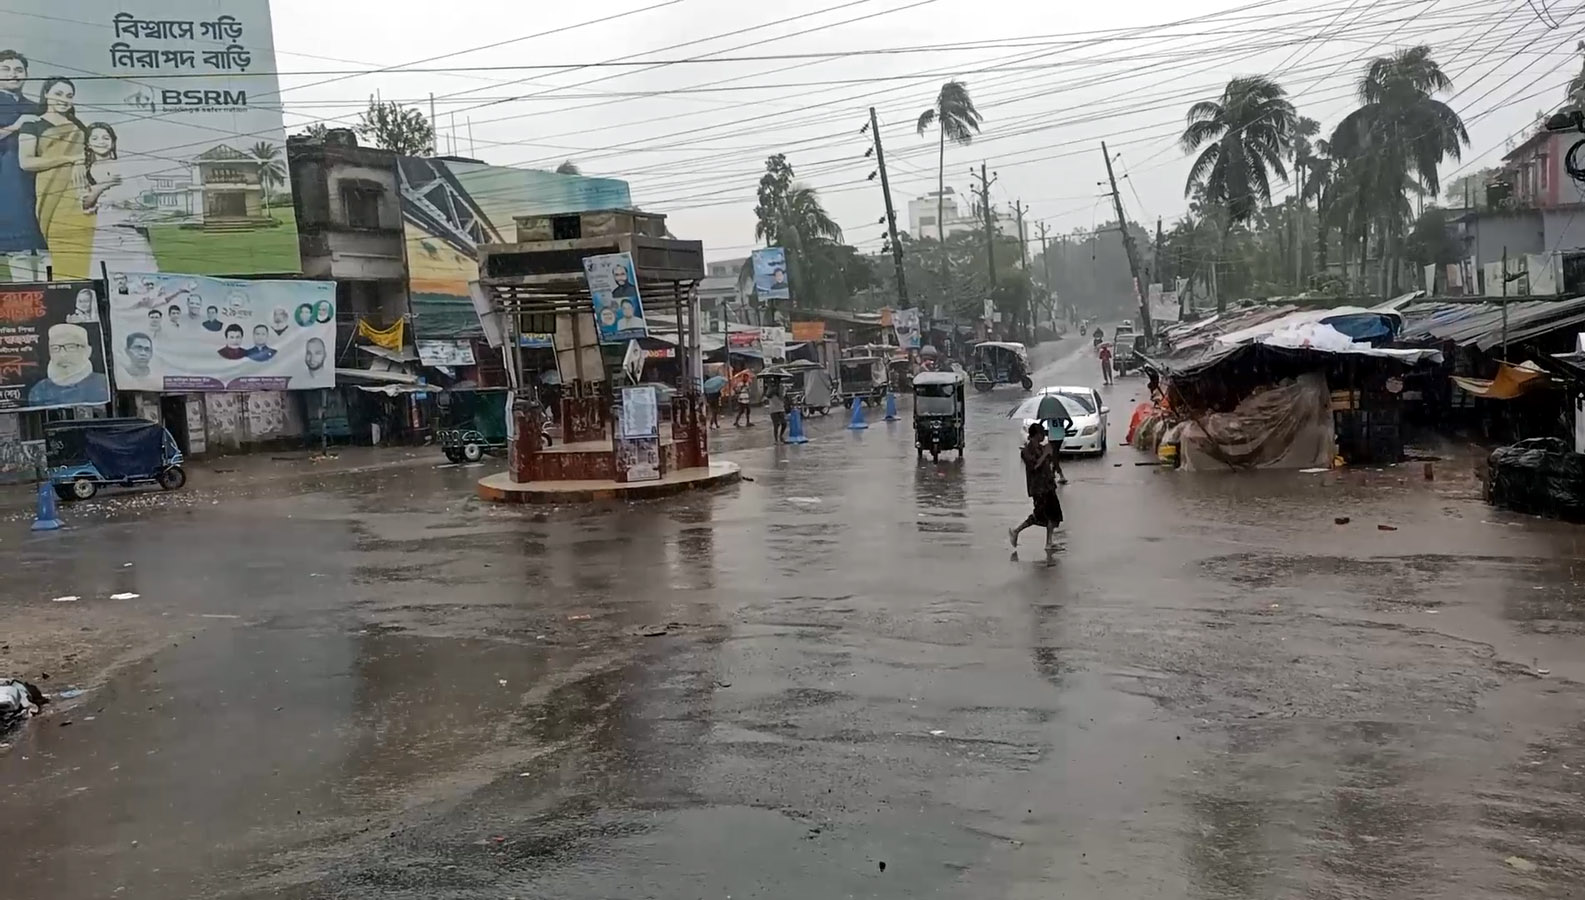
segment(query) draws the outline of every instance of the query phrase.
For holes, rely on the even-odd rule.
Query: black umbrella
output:
[[[1065,436],[1067,430],[1071,427],[1072,421],[1071,415],[1066,406],[1056,394],[1044,394],[1036,407],[1034,419],[1042,424],[1049,423],[1048,431],[1055,432],[1054,436],[1060,438]]]

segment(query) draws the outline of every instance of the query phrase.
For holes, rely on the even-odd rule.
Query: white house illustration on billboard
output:
[[[197,156],[194,161],[196,176],[190,189],[198,194],[200,201],[189,206],[198,216],[206,231],[240,231],[271,224],[263,206],[263,190],[261,168],[263,161],[224,144],[217,144]]]

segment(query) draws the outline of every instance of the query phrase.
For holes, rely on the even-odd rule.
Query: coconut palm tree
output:
[[[263,198],[263,204],[266,209],[270,208],[271,187],[285,185],[287,178],[285,162],[281,158],[281,146],[265,141],[259,141],[252,146],[251,153],[256,160],[260,161],[259,172]]]
[[[1284,162],[1293,152],[1296,113],[1282,86],[1262,76],[1232,78],[1218,100],[1197,102],[1187,111],[1187,126],[1179,141],[1186,154],[1199,151],[1186,181],[1185,196],[1189,196],[1197,186],[1203,188],[1206,201],[1227,206],[1230,225],[1248,221],[1259,206],[1269,204],[1271,175],[1287,180]]]
[[[1383,263],[1382,290],[1392,290],[1397,284],[1397,266],[1388,264],[1401,250],[1403,237],[1411,218],[1408,194],[1439,194],[1438,166],[1446,158],[1458,160],[1469,139],[1466,127],[1456,112],[1433,95],[1451,89],[1452,83],[1432,57],[1430,46],[1420,45],[1371,61],[1357,87],[1361,106],[1343,119],[1334,130],[1330,143],[1334,156],[1341,161],[1339,180],[1357,200],[1352,209],[1356,234],[1366,245],[1371,227],[1376,230]]]
[[[945,146],[948,141],[960,145],[967,145],[980,130],[982,118],[969,95],[967,84],[954,80],[942,85],[932,106],[919,115],[917,122],[917,133],[922,136],[933,126],[939,131],[937,240],[941,245],[945,245],[944,220],[944,160]]]
[[[808,266],[822,244],[842,241],[842,230],[824,208],[815,189],[794,181],[794,170],[781,153],[766,159],[766,172],[759,182],[756,215],[755,238],[766,242],[767,246],[781,246],[786,253],[789,269],[789,277],[797,286],[801,270],[807,282]]]

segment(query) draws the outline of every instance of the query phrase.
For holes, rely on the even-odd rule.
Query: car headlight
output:
[[[1087,425],[1081,430],[1081,435],[1086,437],[1095,434],[1098,429],[1097,425]]]

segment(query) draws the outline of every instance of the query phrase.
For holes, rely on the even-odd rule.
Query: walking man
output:
[[[1010,541],[1016,550],[1020,532],[1032,526],[1043,526],[1046,530],[1046,550],[1052,550],[1055,545],[1055,530],[1061,525],[1063,516],[1056,489],[1058,484],[1066,484],[1054,446],[1046,440],[1047,434],[1045,427],[1038,422],[1030,425],[1027,442],[1021,450],[1021,458],[1026,471],[1026,488],[1032,503],[1032,512],[1023,522],[1009,530]]]
[[[753,379],[751,373],[746,369],[741,371],[734,376],[734,397],[737,407],[734,426],[753,426],[751,408],[751,387]]]
[[[779,382],[773,382],[768,395],[768,402],[773,428],[773,442],[779,443],[783,441],[786,435],[787,427],[787,397],[784,389]]]
[[[1113,352],[1110,344],[1102,344],[1098,350],[1103,377],[1103,385],[1113,385]]]

